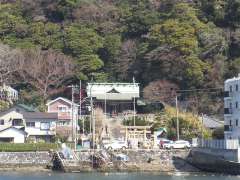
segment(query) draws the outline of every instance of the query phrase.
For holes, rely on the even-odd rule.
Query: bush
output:
[[[138,126],[145,126],[150,125],[149,122],[142,118],[138,117],[136,117],[135,120],[135,125]],[[128,119],[124,119],[123,121],[123,125],[126,126],[133,126],[134,124],[134,118],[130,118]]]
[[[30,143],[23,143],[19,144],[7,143],[0,143],[0,151],[3,152],[21,152],[38,151],[49,151],[51,149],[56,150],[58,148],[58,144],[50,143],[34,143],[36,144]]]

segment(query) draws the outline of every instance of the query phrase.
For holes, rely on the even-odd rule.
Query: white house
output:
[[[28,135],[28,139],[30,139],[34,142],[38,142],[42,141],[47,142],[51,142],[55,136],[56,134],[56,129],[57,113],[53,113],[35,112],[24,112],[23,114],[25,129]]]
[[[13,127],[9,127],[9,128],[4,129],[0,131],[0,142],[5,142],[20,143],[24,143],[26,139],[27,135],[27,134],[24,130]]]
[[[224,87],[224,132],[225,139],[240,139],[240,76],[229,79],[228,78],[225,82]]]
[[[18,99],[18,91],[12,88],[12,87],[5,84],[4,83],[1,87],[0,85],[0,98],[6,100],[11,101],[9,102],[17,101]]]
[[[19,110],[14,108],[0,113],[0,130],[4,130],[11,127],[24,130],[27,134],[27,138],[32,141],[35,142],[43,141],[48,142],[52,140],[56,134],[56,129],[57,113],[49,113],[37,112],[33,112],[17,111]]]
[[[103,109],[107,113],[111,115],[117,115],[117,114],[127,110],[133,110],[134,106],[135,105],[133,105],[140,96],[139,84],[137,83],[88,83],[87,88],[87,95],[88,97],[92,97],[94,101],[94,105],[99,107]]]

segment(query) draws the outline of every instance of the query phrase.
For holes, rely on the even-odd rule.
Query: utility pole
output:
[[[71,115],[72,125],[72,141],[74,141],[74,87],[75,86],[71,85],[72,97],[72,106],[71,104],[72,111]]]
[[[93,84],[91,84],[90,91],[90,102],[91,106],[90,104],[91,108],[91,117],[90,122],[92,122],[92,140],[93,150],[95,147],[95,124],[94,119],[93,115],[94,117],[93,110],[93,103],[92,92],[92,88]]]
[[[79,114],[79,119],[82,120],[82,125],[83,127],[82,126],[83,132],[84,135],[84,127],[85,129],[84,125],[85,126],[84,122],[85,124],[84,119],[85,118],[82,119],[82,90],[81,92],[82,88],[82,83],[80,79],[79,86],[79,106],[80,104],[79,108],[80,106],[79,112],[80,116]]]
[[[176,111],[177,125],[177,140],[179,140],[179,124],[178,111],[178,98],[176,94]]]
[[[134,128],[136,125],[136,117],[135,119],[136,113],[135,100],[135,93],[133,99],[133,104],[134,116],[133,114],[134,122]],[[135,87],[135,79],[133,76],[133,84]]]
[[[203,125],[204,117],[202,112],[201,117],[202,115],[202,120],[201,133],[201,142],[202,142],[201,146],[203,146],[204,137],[203,128],[204,123]]]
[[[133,104],[134,112],[134,117],[133,115],[134,119],[134,126],[136,126],[136,113],[135,100],[135,94],[133,100],[134,100]]]

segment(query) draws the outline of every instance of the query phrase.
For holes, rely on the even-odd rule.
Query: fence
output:
[[[204,148],[221,149],[238,149],[240,147],[239,144],[239,140],[237,139],[220,140],[205,139],[193,139],[193,144],[197,144],[197,147]]]

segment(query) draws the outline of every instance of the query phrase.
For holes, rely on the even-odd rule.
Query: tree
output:
[[[152,101],[160,101],[164,103],[173,104],[171,103],[175,101],[174,100],[176,95],[176,90],[178,89],[177,85],[166,80],[158,80],[152,82],[144,88],[143,92],[144,92],[143,96],[145,100],[146,99]]]
[[[126,80],[130,78],[132,79],[132,76],[134,76],[133,71],[133,67],[131,67],[135,64],[137,57],[137,45],[135,41],[133,40],[126,40],[126,41],[122,43],[118,57],[116,57],[115,61],[112,66],[113,72],[113,74],[115,74],[117,78],[117,79]]]
[[[24,58],[20,50],[18,49],[13,49],[6,45],[0,44],[0,84],[7,83],[7,84],[15,82],[14,81],[14,77],[13,75],[17,73],[24,65]]]
[[[151,29],[149,38],[151,42],[156,44],[163,45],[167,45],[179,51],[183,54],[190,54],[196,52],[198,45],[194,27],[192,26],[188,23],[181,22],[175,19],[172,19],[168,20],[163,23],[154,25]]]
[[[31,31],[32,40],[34,43],[40,45],[43,50],[46,50],[51,48],[61,50],[63,47],[63,35],[61,31],[61,27],[58,25],[53,23],[47,22],[49,23],[37,22],[31,24],[30,33]]]
[[[18,75],[20,79],[24,80],[25,83],[30,84],[33,88],[37,90],[45,103],[49,96],[55,94],[60,87],[62,87],[64,82],[69,79],[73,76],[73,66],[72,62],[70,58],[61,53],[56,52],[52,50],[44,51],[37,49],[32,49],[24,51],[24,65]]]

